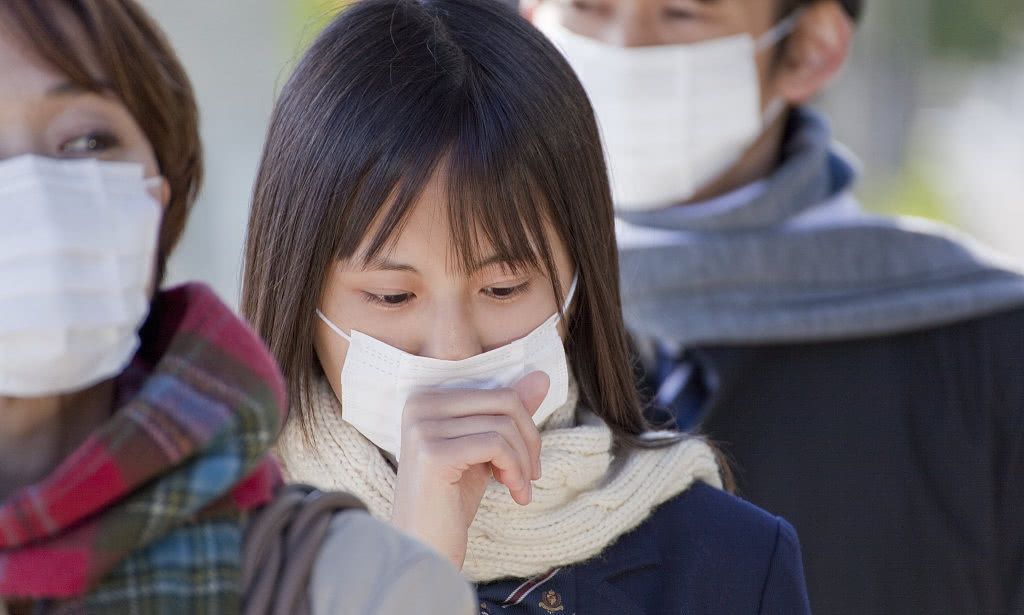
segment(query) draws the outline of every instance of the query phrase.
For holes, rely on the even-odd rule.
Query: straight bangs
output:
[[[92,50],[82,50],[80,44],[75,44],[77,38],[66,20],[59,19],[58,12],[50,8],[45,9],[37,2],[12,1],[14,2],[0,4],[0,16],[9,17],[13,23],[15,33],[42,59],[66,75],[73,84],[81,88],[98,93],[102,93],[103,87],[102,82],[92,74],[84,59],[83,52]],[[69,6],[67,16],[73,17],[83,23],[84,14]],[[67,53],[73,49],[79,53]]]
[[[564,243],[567,239],[550,204],[553,190],[516,161],[524,160],[527,144],[508,133],[483,127],[482,117],[468,105],[464,116],[455,118],[457,135],[452,143],[443,140],[446,130],[437,130],[432,151],[406,161],[406,167],[395,184],[370,182],[346,208],[350,211],[378,211],[373,221],[363,216],[359,224],[351,224],[345,233],[365,238],[375,226],[361,259],[371,261],[386,255],[400,236],[412,211],[433,178],[443,181],[450,241],[447,267],[454,273],[470,273],[486,260],[495,259],[515,274],[528,270],[539,272],[548,277],[558,305],[565,301],[559,281],[549,234],[544,229],[551,228]],[[357,243],[350,238],[340,238],[334,250],[337,259],[354,259]],[[370,176],[377,176],[382,169],[371,169]]]
[[[554,171],[574,162],[589,162],[586,156],[567,156],[566,150],[587,131],[566,129],[563,134],[553,134],[540,121],[548,110],[523,82],[529,79],[555,89],[540,76],[534,77],[516,65],[516,57],[502,53],[504,35],[496,32],[492,41],[468,35],[470,23],[456,27],[440,20],[441,15],[453,20],[456,11],[424,2],[370,2],[354,4],[323,35],[328,39],[336,29],[339,36],[356,37],[362,29],[367,35],[385,15],[389,37],[375,36],[373,46],[381,58],[390,58],[386,71],[378,64],[360,72],[358,90],[382,92],[380,96],[353,96],[343,114],[363,127],[346,126],[342,132],[348,143],[365,143],[366,136],[375,135],[375,148],[347,147],[342,155],[325,159],[319,164],[337,165],[330,175],[340,179],[332,196],[338,216],[346,222],[335,235],[333,250],[337,259],[351,259],[360,245],[367,244],[364,259],[376,259],[391,249],[428,184],[436,178],[443,183],[451,241],[448,266],[457,273],[472,271],[482,260],[495,257],[515,272],[528,267],[548,275],[560,306],[562,298],[549,237],[544,231],[548,224],[562,242],[570,243],[570,197]],[[492,5],[466,0],[465,20],[496,12]],[[327,68],[343,78],[353,76],[336,65]],[[520,19],[518,25],[533,35],[531,26]],[[343,92],[357,85],[350,82],[338,88]],[[375,4],[394,7],[383,13]],[[360,182],[349,181],[355,169]],[[551,139],[562,139],[554,148]],[[539,46],[547,43],[537,35]],[[509,49],[523,45],[517,40]]]

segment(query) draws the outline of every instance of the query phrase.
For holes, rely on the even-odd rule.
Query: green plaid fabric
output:
[[[110,420],[98,430],[49,477],[0,503],[0,599],[36,599],[39,611],[47,613],[198,614],[232,614],[240,611],[242,545],[249,512],[270,502],[281,483],[280,471],[268,451],[284,419],[286,406],[283,381],[268,351],[254,334],[204,287],[192,285],[159,294],[142,334],[142,349],[119,380],[122,402]]]

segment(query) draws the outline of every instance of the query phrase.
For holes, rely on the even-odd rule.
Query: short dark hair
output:
[[[135,0],[4,0],[0,5],[3,16],[41,57],[81,87],[98,92],[108,89],[130,112],[153,148],[161,173],[170,185],[171,199],[163,214],[158,246],[157,281],[161,280],[168,259],[184,230],[189,212],[199,190],[203,172],[198,110],[192,87],[183,67],[161,30]],[[84,29],[86,41],[108,83],[104,84],[90,70],[79,50],[68,43],[75,38],[67,22],[60,19],[66,12]]]
[[[864,0],[833,0],[838,2],[854,20],[859,20],[863,11]],[[799,8],[822,0],[782,0],[782,13],[786,15]]]

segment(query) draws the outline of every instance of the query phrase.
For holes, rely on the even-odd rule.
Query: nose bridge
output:
[[[5,100],[0,100],[0,160],[3,160],[25,154],[39,154],[43,153],[41,146],[33,136],[28,115],[22,111],[21,106]]]
[[[470,309],[462,298],[453,298],[438,303],[435,307],[432,324],[420,354],[433,358],[447,360],[460,360],[480,354],[484,348]]]
[[[656,3],[632,2],[625,2],[620,5],[613,25],[608,34],[609,42],[624,47],[637,47],[657,45],[661,42],[658,38],[658,31]]]

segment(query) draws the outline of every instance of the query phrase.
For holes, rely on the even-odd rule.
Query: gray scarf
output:
[[[857,173],[834,148],[826,122],[807,110],[794,111],[781,167],[767,181],[763,193],[752,200],[705,216],[694,216],[692,207],[619,214],[623,306],[628,325],[639,340],[654,339],[686,345],[804,342],[886,335],[947,324],[1024,306],[1024,277],[1011,266],[969,239],[941,225],[863,214],[848,193]],[[639,240],[625,240],[623,235],[638,236]]]

